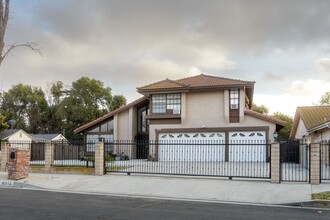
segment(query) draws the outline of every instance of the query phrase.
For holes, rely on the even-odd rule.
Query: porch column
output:
[[[46,142],[45,145],[45,171],[48,173],[52,172],[51,171],[51,166],[53,165],[54,157],[54,147],[53,143],[50,142]]]
[[[310,182],[312,185],[316,185],[320,184],[320,144],[316,143],[312,143],[310,146]]]
[[[279,143],[272,143],[271,146],[271,183],[279,184],[280,182],[280,171],[281,173],[280,166],[280,147]]]
[[[104,144],[103,142],[99,142],[95,144],[95,175],[100,176],[104,175]]]
[[[8,165],[9,151],[9,143],[5,142],[1,142],[1,168],[0,170],[2,171],[6,171],[7,163]]]

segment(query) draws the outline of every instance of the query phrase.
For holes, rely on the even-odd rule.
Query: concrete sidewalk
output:
[[[47,174],[31,173],[28,178],[16,181],[7,180],[7,173],[0,171],[0,187],[9,184],[24,188],[37,188],[55,191],[85,193],[105,194],[109,195],[142,197],[172,199],[201,201],[228,202],[250,203],[265,204],[281,204],[303,202],[311,200],[311,194],[330,190],[330,183],[323,183],[319,185],[312,185],[305,183],[290,183],[272,184],[268,181],[256,180],[244,180],[236,179],[232,180],[217,178],[209,178],[176,176],[133,175],[114,174],[102,176],[82,175],[52,174]]]

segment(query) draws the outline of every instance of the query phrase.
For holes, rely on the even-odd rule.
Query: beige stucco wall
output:
[[[137,111],[135,107],[132,107],[114,116],[114,139],[117,140],[133,140],[137,132]]]
[[[185,118],[182,122],[182,127],[196,127],[207,126],[214,127],[220,123],[224,123],[224,95],[223,91],[217,91],[213,92],[206,92],[186,93],[186,103],[182,103],[185,107],[185,114],[186,112]]]
[[[129,124],[129,110],[127,110],[122,112],[117,115],[117,121],[118,125],[117,130],[117,135],[116,139],[121,140],[129,140],[130,138],[129,134],[131,133],[130,130],[131,126]]]
[[[12,141],[22,141],[31,142],[32,138],[31,140],[31,137],[30,137],[23,132],[21,131],[19,131],[13,134],[8,138],[9,142]]]
[[[8,138],[8,142],[10,143],[10,147],[17,148],[30,148],[32,140],[30,136],[28,136],[25,132],[21,131],[17,131],[17,132],[13,134]]]
[[[114,140],[125,141],[129,141],[134,140],[135,134],[136,136],[137,127],[136,112],[136,108],[132,107],[114,116]],[[114,153],[118,154],[122,154],[123,153],[131,158],[134,158],[134,154],[135,150],[133,145],[129,145],[125,144],[123,145],[117,144],[114,150]]]
[[[324,128],[315,132],[312,132],[309,137],[310,141],[313,142],[318,142],[326,140],[330,140],[330,128]]]
[[[322,139],[325,140],[330,140],[330,128],[326,128],[328,129],[324,129],[322,133]]]
[[[308,133],[306,128],[302,120],[300,119],[298,123],[297,129],[296,133],[294,137],[296,139],[302,139],[304,135],[305,136],[308,136]]]

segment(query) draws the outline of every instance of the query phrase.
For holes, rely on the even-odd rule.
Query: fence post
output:
[[[280,183],[280,171],[281,173],[280,166],[280,144],[278,143],[272,143],[271,146],[271,183]]]
[[[53,144],[50,142],[46,142],[45,145],[45,171],[49,173],[51,172],[51,167],[53,163],[53,159],[54,149]]]
[[[100,176],[104,175],[104,143],[102,142],[97,142],[99,143],[95,143],[95,175]]]
[[[320,184],[320,144],[316,143],[312,143],[310,146],[310,182],[312,185],[316,185]]]
[[[8,165],[9,151],[9,143],[5,142],[1,142],[1,171],[6,171],[7,163]]]

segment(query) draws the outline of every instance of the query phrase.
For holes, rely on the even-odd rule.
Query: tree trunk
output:
[[[5,0],[5,2],[2,1],[4,0],[0,0],[0,16],[1,14],[0,23],[0,67],[5,55],[3,54],[4,50],[5,42],[4,44],[4,39],[6,30],[9,17],[9,6],[10,0]]]

